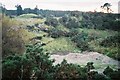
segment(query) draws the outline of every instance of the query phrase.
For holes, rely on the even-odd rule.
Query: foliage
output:
[[[120,69],[119,69],[116,71],[112,69],[108,66],[104,71],[103,73],[110,78],[112,79],[110,80],[119,80],[120,79],[119,74],[120,76]]]
[[[61,64],[56,65],[55,78],[55,80],[67,80],[65,79],[71,80],[75,79],[76,80],[87,80],[86,77],[87,79],[87,75],[85,70],[83,69],[85,68],[83,68],[78,65],[72,64],[68,64],[66,60],[63,60],[61,63]]]
[[[119,33],[114,36],[109,36],[104,39],[100,44],[102,46],[107,47],[111,46],[115,47],[119,47],[118,46],[120,42],[120,37]]]
[[[21,15],[23,12],[22,11],[22,7],[23,6],[19,5],[14,6],[17,8],[17,16]]]
[[[70,29],[75,28],[76,28],[80,27],[80,23],[78,21],[75,17],[67,17],[65,16],[61,18],[60,17],[59,21],[61,24]]]
[[[54,60],[50,60],[50,55],[47,53],[43,53],[43,48],[42,50],[41,45],[37,44],[35,45],[26,45],[26,49],[27,48],[25,53],[21,55],[18,54],[10,55],[6,57],[2,60],[2,80],[14,80],[12,79],[19,80],[37,80],[61,80],[67,80],[65,79],[74,80],[72,79],[79,80],[86,80],[90,79],[95,80],[101,80],[99,79],[106,80],[119,80],[119,79],[118,75],[120,74],[119,71],[114,71],[110,69],[108,71],[108,67],[106,70],[105,68],[104,74],[107,76],[102,75],[95,71],[91,71],[91,69],[94,69],[93,64],[92,62],[88,62],[86,66],[84,67],[80,67],[82,66],[70,63],[66,63],[68,62],[65,60],[62,61],[61,64],[53,65]],[[105,77],[108,76],[109,78]],[[89,71],[88,69],[89,67]],[[109,73],[111,74],[108,74]]]
[[[48,30],[48,36],[51,36],[53,38],[58,38],[62,36],[64,36],[68,33],[65,31],[59,30],[55,28]]]
[[[76,46],[80,48],[82,52],[83,51],[88,50],[90,49],[88,43],[88,34],[84,32],[81,33],[77,35],[72,38],[72,41],[76,43]]]
[[[53,18],[47,18],[45,22],[44,23],[49,26],[54,26],[55,28],[58,24],[58,23],[57,19]]]
[[[26,79],[34,79],[32,80],[37,79],[37,80],[41,79],[43,80],[50,79],[51,79],[53,74],[54,68],[52,65],[53,61],[54,62],[53,60],[49,60],[49,56],[50,57],[48,53],[44,54],[46,53],[43,53],[41,48],[39,47],[41,46],[36,45],[32,46],[34,45],[27,45],[27,49],[25,54],[19,55],[11,55],[7,57],[2,61],[3,67],[2,66],[3,70],[3,80],[9,79],[13,78],[11,79],[19,79],[17,80]]]
[[[67,37],[71,37],[75,36],[79,34],[79,31],[76,29],[72,29],[68,32],[67,32],[65,36]]]

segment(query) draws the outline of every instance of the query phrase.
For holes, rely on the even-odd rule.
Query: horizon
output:
[[[22,6],[23,10],[25,8],[29,8],[34,9],[36,6],[37,4],[38,8],[38,9],[49,10],[54,10],[69,11],[83,11],[85,12],[92,11],[92,12],[96,10],[98,12],[100,12],[101,11],[100,6],[101,6],[105,3],[110,3],[112,5],[111,8],[114,12],[112,13],[118,13],[118,4],[119,0],[113,0],[115,1],[111,0],[91,0],[93,1],[87,0],[83,0],[85,1],[79,0],[74,0],[68,1],[60,0],[62,1],[58,0],[43,0],[45,1],[37,0],[32,1],[34,0],[24,0],[26,1],[20,0],[11,0],[7,1],[9,0],[5,0],[0,2],[4,5],[6,6],[4,7],[8,10],[16,10],[15,5],[17,5],[17,4]],[[9,3],[12,2],[11,4]]]

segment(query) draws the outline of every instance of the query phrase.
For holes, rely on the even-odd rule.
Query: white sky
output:
[[[111,5],[111,9],[116,13],[118,12],[118,3],[120,0],[0,0],[0,3],[4,4],[7,9],[16,9],[15,6],[15,5],[19,4],[22,5],[23,8],[31,8],[31,9],[35,8],[36,4],[37,5],[39,9],[43,9],[58,10],[72,10],[87,11],[94,11],[96,9],[98,10],[102,4],[103,5],[105,3],[111,3],[112,7]]]

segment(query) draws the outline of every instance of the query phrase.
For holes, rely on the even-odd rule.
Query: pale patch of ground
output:
[[[51,59],[55,59],[55,61],[54,65],[61,63],[63,60],[64,59],[66,59],[68,63],[72,63],[82,65],[80,66],[84,66],[88,63],[86,62],[94,62],[94,65],[96,69],[97,70],[101,72],[105,69],[108,65],[114,69],[116,69],[120,68],[119,63],[120,65],[120,62],[109,57],[105,55],[95,52],[84,52],[82,53],[71,53],[64,55],[60,55],[63,53],[59,54],[55,54],[51,55]]]

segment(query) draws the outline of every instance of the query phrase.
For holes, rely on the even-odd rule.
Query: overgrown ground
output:
[[[47,25],[44,23],[46,20],[46,18],[41,19],[39,18],[32,18],[32,17],[37,15],[29,14],[25,15],[26,14],[10,19],[9,24],[11,24],[10,27],[13,27],[13,30],[17,29],[19,31],[13,32],[9,32],[5,35],[12,37],[16,36],[17,33],[17,35],[18,39],[14,39],[17,40],[22,38],[22,42],[23,41],[25,45],[30,44],[35,44],[39,43],[45,45],[42,47],[44,52],[47,52],[53,54],[59,54],[64,53],[62,54],[71,53],[76,53],[81,54],[79,53],[86,51],[91,52],[98,52],[99,54],[103,54],[108,56],[114,59],[117,59],[118,51],[118,47],[116,46],[110,46],[104,47],[106,46],[101,46],[100,43],[108,37],[117,35],[118,33],[117,31],[111,30],[106,29],[106,30],[93,29],[85,28],[77,28],[73,29],[67,28],[63,25],[60,24],[55,27],[51,26],[52,25]],[[79,34],[83,34],[84,33],[87,38],[87,39],[85,43],[88,43],[87,46],[88,48],[85,50],[83,50],[76,45],[78,44],[71,40],[74,39],[75,35],[77,38]],[[64,31],[60,33],[60,34],[64,32],[71,32],[75,30],[76,30],[77,34],[69,37],[64,36],[60,36],[56,38],[52,37],[54,35],[49,34],[49,32],[44,31],[45,29],[49,30],[53,30],[54,32],[54,28],[56,30]],[[6,17],[5,21],[3,23],[3,25],[8,26],[7,24],[8,22]],[[82,43],[84,44],[80,44],[84,46],[87,44]],[[100,66],[102,65],[97,64],[96,66]],[[9,35],[11,34],[15,34],[16,35]],[[114,68],[114,65],[111,66]],[[16,49],[12,51],[18,50]],[[19,35],[21,38],[18,37]],[[19,50],[21,50],[22,49],[18,49]],[[90,57],[93,58],[95,57]],[[110,65],[112,64],[107,64]],[[59,19],[58,17],[57,19]],[[58,33],[57,31],[56,33]],[[87,33],[87,37],[86,35]],[[12,50],[13,48],[14,48],[13,46]],[[87,58],[86,56],[85,58]],[[99,68],[101,67],[97,67]],[[13,44],[14,46],[14,43]],[[86,49],[86,46],[85,47]]]

